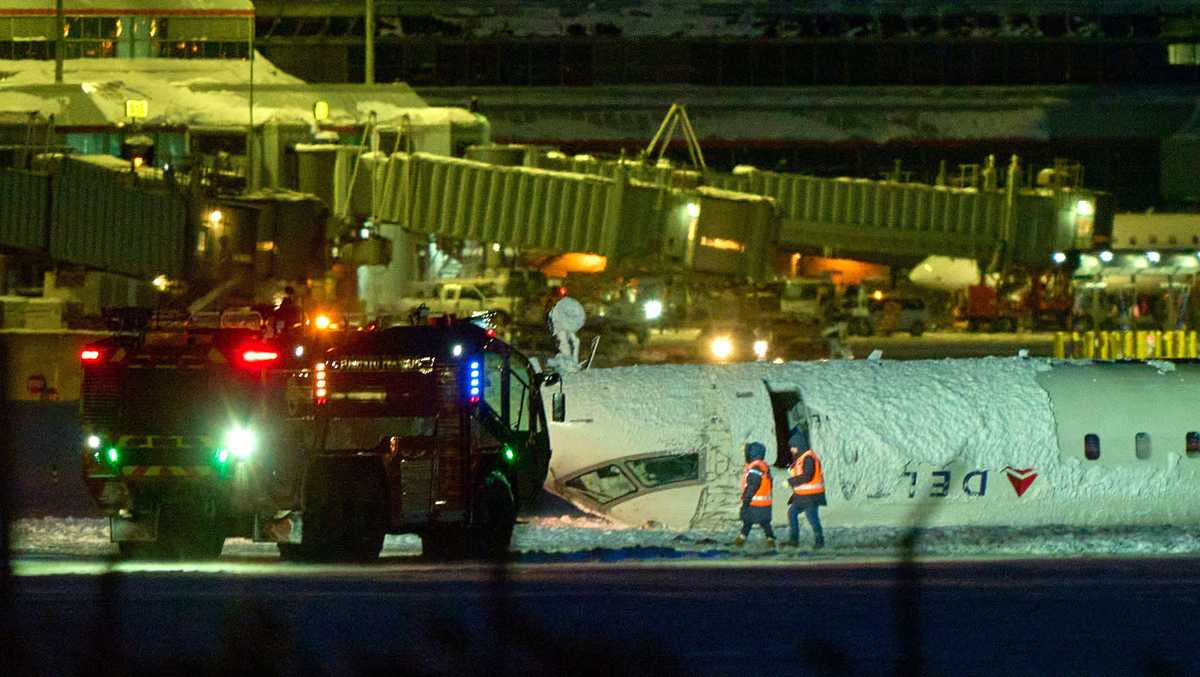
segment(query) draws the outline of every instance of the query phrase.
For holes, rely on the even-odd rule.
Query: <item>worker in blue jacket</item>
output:
[[[771,525],[772,509],[772,479],[769,466],[765,462],[766,449],[762,443],[752,442],[746,446],[745,453],[746,465],[743,472],[740,515],[743,524],[741,532],[734,541],[734,547],[741,547],[745,542],[754,524],[760,525],[765,533],[767,546],[771,548],[775,548],[775,536]]]

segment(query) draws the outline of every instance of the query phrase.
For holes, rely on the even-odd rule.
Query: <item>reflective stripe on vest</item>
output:
[[[793,478],[802,474],[805,458],[811,456],[814,462],[814,473],[812,478],[806,483],[793,487],[793,494],[800,496],[804,496],[824,493],[823,472],[821,462],[813,450],[808,449],[789,467],[789,473]]]
[[[751,472],[756,472],[762,476],[757,490],[750,500],[750,505],[754,507],[771,507],[772,480],[769,468],[764,461],[757,460],[745,466],[742,485],[742,495],[744,496],[748,481],[748,477]]]

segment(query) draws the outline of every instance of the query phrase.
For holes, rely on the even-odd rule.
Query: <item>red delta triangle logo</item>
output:
[[[1029,488],[1038,476],[1033,468],[1021,469],[1017,469],[1007,465],[1005,469],[1006,475],[1013,487],[1018,497],[1021,497]]]

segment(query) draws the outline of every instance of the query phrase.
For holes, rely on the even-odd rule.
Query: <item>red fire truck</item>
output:
[[[86,346],[80,353],[83,370],[81,406],[83,433],[82,471],[84,482],[97,505],[110,516],[111,536],[124,557],[203,558],[219,556],[226,536],[252,536],[258,526],[295,503],[295,487],[303,471],[302,441],[311,438],[311,423],[289,411],[287,383],[299,364],[312,360],[304,355],[317,347],[300,336],[273,336],[261,311],[236,310],[195,316],[122,314],[112,337]]]
[[[442,323],[437,326],[398,327],[355,334],[315,364],[310,378],[316,410],[315,439],[304,482],[299,542],[280,543],[283,555],[323,559],[372,559],[380,553],[385,533],[417,533],[427,555],[493,557],[507,553],[518,507],[541,492],[549,463],[550,445],[539,389],[558,377],[543,375],[526,357],[495,337],[494,332],[468,323]]]

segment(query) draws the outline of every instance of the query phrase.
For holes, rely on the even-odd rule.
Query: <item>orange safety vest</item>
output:
[[[772,480],[769,467],[763,460],[756,460],[746,465],[743,476],[742,487],[742,495],[744,496],[747,484],[748,475],[753,471],[757,471],[763,476],[756,492],[750,499],[750,505],[753,507],[770,507],[772,503],[771,492],[772,494]]]
[[[793,493],[798,496],[804,496],[820,494],[824,493],[823,472],[820,460],[812,449],[809,449],[799,456],[789,468],[789,473],[793,478],[802,474],[805,458],[811,456],[814,462],[814,473],[812,478],[806,483],[793,487]]]

